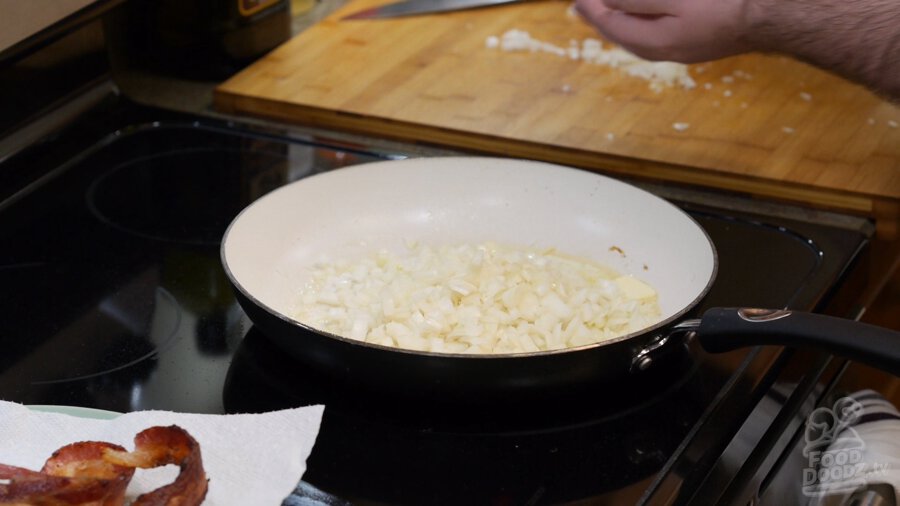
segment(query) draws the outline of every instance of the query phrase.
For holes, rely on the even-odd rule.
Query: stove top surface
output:
[[[294,500],[313,499],[342,502],[425,504],[537,504],[585,500],[617,504],[651,500],[660,475],[677,471],[700,432],[723,446],[733,426],[706,427],[713,412],[728,399],[747,411],[779,362],[777,350],[761,360],[758,348],[710,356],[690,343],[672,359],[627,384],[596,390],[591,395],[493,407],[442,404],[439,400],[414,404],[341,387],[296,366],[253,327],[237,304],[219,261],[219,240],[233,217],[246,205],[272,189],[311,174],[386,157],[361,147],[307,138],[281,136],[259,128],[138,109],[137,113],[98,123],[0,165],[5,197],[0,206],[0,315],[4,324],[0,340],[0,398],[28,404],[76,405],[123,412],[150,409],[211,413],[253,412],[320,403],[327,405],[320,435]],[[716,246],[720,263],[717,281],[696,312],[715,306],[750,306],[815,310],[823,303],[865,241],[862,232],[798,221],[725,210],[685,201],[675,201],[706,229]],[[738,424],[743,414],[737,410],[730,422]]]

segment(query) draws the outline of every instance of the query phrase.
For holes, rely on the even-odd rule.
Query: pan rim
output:
[[[263,195],[240,211],[226,228],[220,247],[220,259],[227,277],[239,292],[259,309],[288,325],[349,345],[366,349],[432,358],[453,359],[500,360],[547,357],[581,351],[588,351],[642,338],[652,339],[661,331],[679,321],[706,296],[717,278],[719,263],[719,255],[714,243],[705,229],[688,213],[669,201],[647,190],[610,176],[591,170],[536,160],[486,156],[452,156],[420,157],[377,161],[343,167],[329,171],[317,173],[279,187]],[[537,164],[589,174],[610,180],[646,194],[663,203],[687,220],[700,232],[710,250],[711,258],[711,267],[703,288],[699,290],[692,300],[667,317],[652,325],[627,334],[579,346],[531,352],[478,354],[454,353],[425,351],[382,345],[354,339],[312,327],[271,307],[252,294],[236,276],[227,259],[226,246],[234,228],[244,214],[248,212],[254,205],[299,182],[321,177],[346,169],[352,169],[370,165],[400,163],[424,159],[459,160],[495,160]]]

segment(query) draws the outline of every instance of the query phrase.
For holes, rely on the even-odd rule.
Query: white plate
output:
[[[113,419],[121,415],[121,413],[99,409],[73,406],[51,405],[28,405],[27,407],[33,411],[56,413],[64,414],[81,418],[105,420]]]

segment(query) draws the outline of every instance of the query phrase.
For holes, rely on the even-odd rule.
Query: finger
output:
[[[574,0],[575,8],[576,12],[586,19],[590,23],[594,24],[594,18],[604,15],[611,10],[605,6],[602,0]]]
[[[609,9],[616,10],[631,14],[667,15],[676,14],[678,3],[672,0],[603,0],[603,2]]]
[[[677,19],[673,17],[664,17],[650,18],[643,16],[636,16],[618,11],[609,11],[589,19],[592,23],[604,37],[643,58],[651,60],[665,60],[670,59],[674,56],[670,52],[672,23]]]
[[[597,28],[602,24],[606,23],[605,18],[613,12],[604,4],[603,0],[575,0],[575,11],[579,14],[590,24]]]

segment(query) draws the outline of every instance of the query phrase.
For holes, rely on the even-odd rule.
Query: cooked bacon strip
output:
[[[45,463],[41,472],[52,476],[75,477],[85,477],[111,479],[115,479],[126,476],[130,479],[134,472],[133,468],[114,464],[105,460],[104,456],[107,451],[126,451],[121,446],[105,442],[78,442],[61,447],[55,451]]]
[[[203,466],[199,444],[184,430],[176,425],[165,427],[151,427],[135,435],[135,450],[131,452],[110,449],[104,452],[104,458],[107,462],[121,466],[145,468],[151,468],[171,464],[180,466],[179,476],[172,483],[140,496],[133,502],[131,506],[195,506],[202,502],[207,492],[208,484]]]
[[[54,452],[44,465],[41,472],[53,476],[102,479],[108,481],[109,490],[103,501],[99,503],[103,506],[120,506],[124,504],[125,498],[125,491],[134,473],[134,468],[121,466],[105,461],[104,456],[106,451],[124,451],[123,447],[105,442],[79,442],[64,446]]]
[[[136,468],[150,468],[173,464],[180,466],[180,473],[174,482],[138,497],[131,506],[195,506],[200,504],[206,496],[208,484],[202,462],[199,444],[183,429],[174,425],[167,427],[150,427],[135,436],[135,451],[129,452],[120,446],[104,442],[78,442],[60,448],[48,459],[40,472],[18,467],[0,464],[0,486],[0,506],[124,506],[125,492]]]
[[[43,502],[44,498],[48,501],[54,501],[53,493],[72,491],[70,479],[50,477],[38,472],[19,467],[0,464],[0,480],[4,480],[9,483],[0,483],[0,505],[55,504],[51,502]],[[35,503],[34,498],[40,498],[41,502]]]
[[[103,461],[103,455],[106,450],[121,451],[123,447],[103,442],[78,442],[60,448],[48,459],[40,472],[0,464],[0,478],[10,480],[8,484],[0,485],[0,504],[26,504],[34,506],[123,506],[125,497],[125,490],[134,472],[132,468],[119,466]]]

